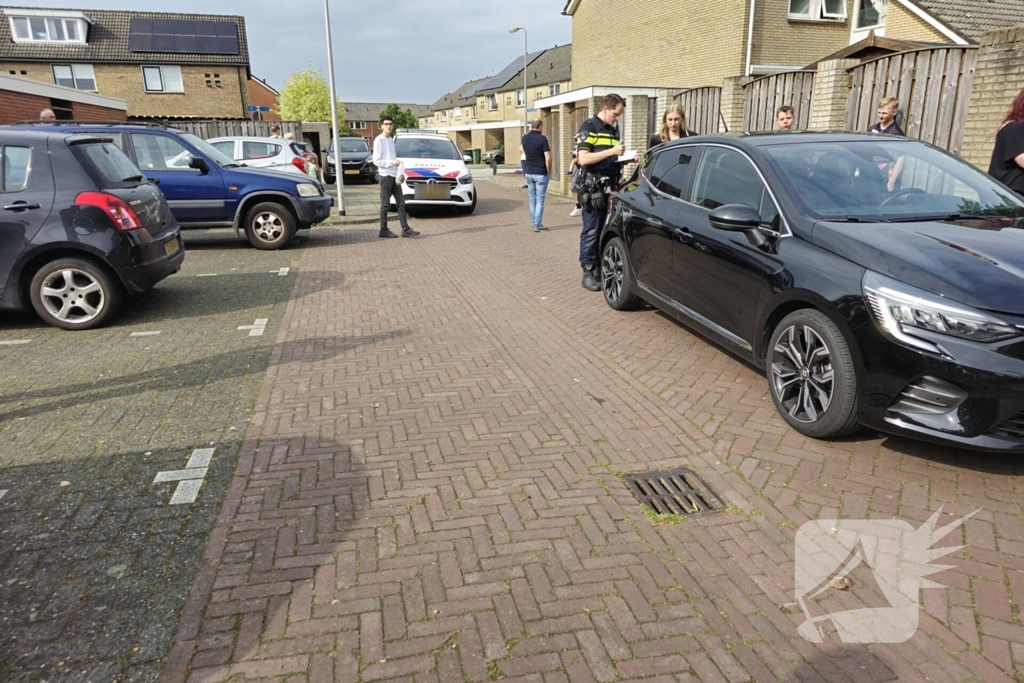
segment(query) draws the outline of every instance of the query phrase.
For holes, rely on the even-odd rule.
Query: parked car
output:
[[[117,122],[103,123],[65,121],[49,122],[32,121],[15,124],[14,128],[86,133],[110,137],[164,194],[172,212],[182,229],[234,227],[236,235],[243,230],[252,245],[260,249],[281,249],[291,244],[298,229],[307,229],[328,219],[333,201],[313,179],[292,172],[246,168],[205,141],[190,133],[158,124]]]
[[[769,394],[783,419],[801,434],[817,438],[836,438],[865,426],[956,446],[995,451],[1024,452],[1024,200],[970,165],[935,147],[911,139],[863,134],[791,133],[691,138],[661,145],[648,152],[642,169],[611,200],[609,219],[601,235],[603,293],[609,306],[622,311],[649,302],[767,372]],[[886,189],[892,172],[896,189]]]
[[[442,134],[411,131],[398,133],[395,137],[396,155],[402,164],[405,180],[401,188],[408,206],[436,205],[454,206],[460,214],[472,214],[478,201],[472,177],[456,146],[448,136]]]
[[[462,150],[462,156],[464,163],[469,164],[473,164],[473,157],[472,150]]]
[[[353,180],[360,179],[372,183],[380,182],[377,169],[372,160],[372,151],[366,139],[362,137],[347,137],[338,139],[341,151],[342,174],[345,179]],[[331,184],[335,182],[337,177],[334,142],[329,147],[324,173],[325,183]]]
[[[225,155],[247,167],[307,174],[306,158],[283,138],[271,138],[231,136],[214,138],[207,140],[209,144]]]
[[[505,160],[504,145],[500,145],[493,149],[485,151],[482,157],[482,162],[489,165],[493,156],[496,164],[503,164]]]
[[[102,326],[115,315],[125,295],[144,292],[180,269],[185,255],[177,224],[164,197],[108,137],[62,133],[49,130],[25,131],[0,128],[0,206],[0,310],[33,310],[48,324],[68,330],[83,330]]]

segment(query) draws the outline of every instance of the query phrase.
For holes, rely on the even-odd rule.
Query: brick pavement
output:
[[[530,233],[523,195],[484,182],[478,215],[417,220],[421,239],[378,241],[372,228],[350,228],[308,245],[233,481],[215,525],[164,671],[164,681],[485,681],[489,680],[568,681],[1008,681],[1024,663],[1022,467],[1003,458],[962,453],[866,432],[832,444],[802,439],[776,416],[761,375],[652,309],[618,314],[580,286],[575,254],[579,224],[556,203],[545,218],[551,233]],[[918,524],[941,505],[956,515],[982,508],[963,528],[967,550],[945,559],[957,567],[933,577],[951,587],[925,590],[920,630],[908,642],[890,645],[811,644],[796,635],[802,617],[793,605],[793,539],[803,521],[827,516],[901,518]],[[625,472],[683,465],[697,469],[730,503],[726,514],[675,523],[647,518],[619,478]],[[869,584],[855,575],[851,589],[833,599],[853,607],[877,600]],[[327,287],[321,279],[336,269],[338,279]]]

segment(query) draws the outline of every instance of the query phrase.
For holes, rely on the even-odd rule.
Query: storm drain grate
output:
[[[685,468],[626,476],[625,480],[630,489],[640,502],[659,514],[670,514],[688,516],[703,515],[723,511],[726,506],[720,497],[692,470]]]

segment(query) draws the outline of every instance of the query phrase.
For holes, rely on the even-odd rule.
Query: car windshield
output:
[[[445,139],[434,139],[410,137],[397,137],[395,143],[396,155],[401,158],[452,160],[462,160],[461,155],[451,140]]]
[[[237,162],[214,147],[206,141],[190,133],[182,133],[181,137],[187,141],[208,158],[221,167],[230,168],[241,166]]]
[[[934,220],[975,217],[1024,217],[1024,201],[969,164],[949,154],[914,140],[880,138],[876,140],[812,142],[763,146],[762,150],[783,182],[808,214],[820,219],[869,222],[890,221]]]
[[[339,145],[342,153],[361,152],[369,152],[370,150],[365,139],[361,137],[356,138],[339,139]],[[334,144],[332,140],[329,152],[334,153]]]

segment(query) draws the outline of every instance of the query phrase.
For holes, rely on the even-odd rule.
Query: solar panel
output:
[[[503,86],[518,73],[523,69],[523,58],[516,58],[494,77],[474,89],[474,93],[478,91],[491,89]],[[526,60],[529,65],[531,63],[543,54],[544,50],[527,54]]]
[[[133,18],[130,25],[129,50],[135,52],[149,52],[239,55],[239,44],[236,24],[232,22]]]

